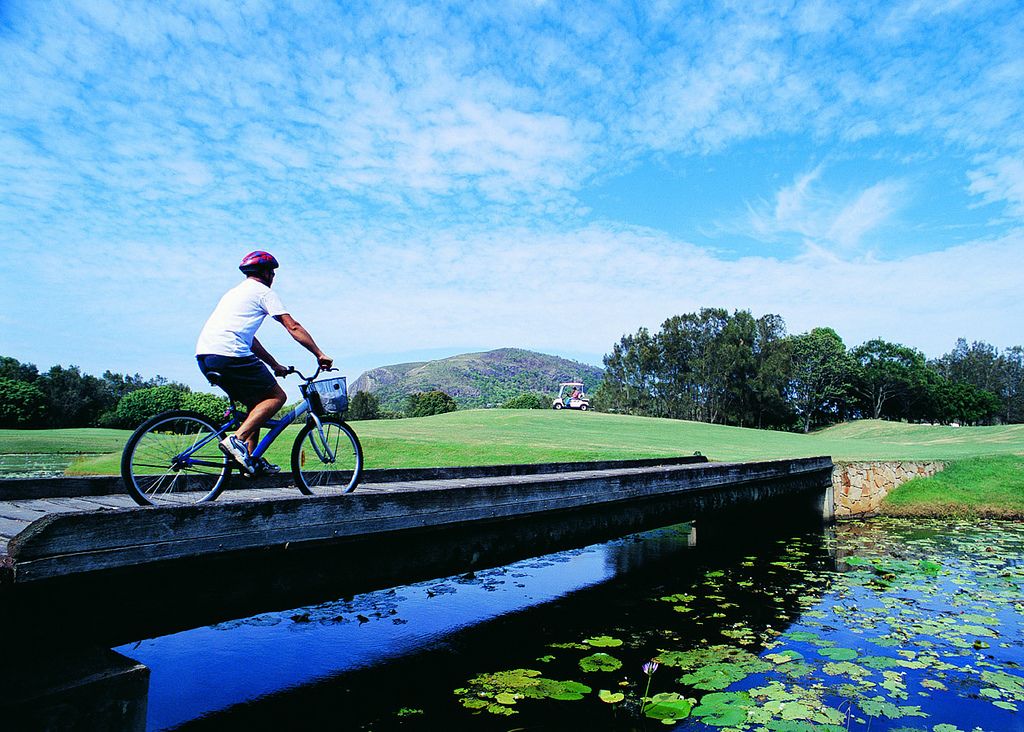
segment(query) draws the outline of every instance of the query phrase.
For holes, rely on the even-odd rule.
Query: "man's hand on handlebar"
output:
[[[323,370],[328,370],[332,367],[333,363],[333,359],[326,355],[321,355],[317,360],[319,367]]]
[[[274,365],[273,370],[275,376],[282,378],[290,374],[295,372],[294,366],[288,366],[286,367],[279,364],[275,366]]]

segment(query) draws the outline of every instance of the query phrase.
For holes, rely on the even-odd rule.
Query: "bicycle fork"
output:
[[[317,415],[311,412],[310,417],[315,426],[315,430],[310,430],[310,442],[319,459],[324,463],[331,464],[335,462],[336,457],[324,433],[323,426]],[[318,435],[319,441],[314,435]]]

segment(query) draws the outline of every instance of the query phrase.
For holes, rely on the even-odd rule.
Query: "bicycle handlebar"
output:
[[[317,369],[312,376],[307,377],[293,366],[289,366],[286,372],[280,378],[284,378],[291,374],[295,374],[308,383],[316,379],[319,374],[323,372],[338,371],[341,370],[335,367],[327,368],[323,368],[322,366],[318,365]]]

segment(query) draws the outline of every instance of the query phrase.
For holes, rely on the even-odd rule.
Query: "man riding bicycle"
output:
[[[278,296],[271,288],[279,263],[270,253],[258,250],[247,254],[238,267],[247,278],[223,296],[202,329],[196,347],[196,355],[200,370],[206,375],[213,371],[220,374],[219,384],[231,398],[244,404],[248,410],[247,417],[234,434],[226,436],[220,443],[221,450],[232,457],[250,476],[257,472],[276,473],[280,469],[261,458],[255,462],[250,455],[258,443],[259,430],[286,402],[286,394],[273,377],[286,375],[289,371],[276,360],[254,336],[267,315],[281,323],[295,340],[314,355],[322,368],[331,368],[333,361],[316,344],[309,332],[288,313]]]

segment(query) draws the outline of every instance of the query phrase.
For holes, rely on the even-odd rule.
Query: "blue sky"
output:
[[[1024,273],[1024,8],[1020,2],[921,2],[579,3],[514,2],[432,3],[239,2],[235,3],[0,0],[0,352],[45,367],[57,363],[169,377],[201,386],[191,355],[197,333],[221,293],[238,280],[237,261],[252,248],[270,249],[283,263],[275,287],[291,311],[350,375],[387,363],[511,345],[597,362],[623,334],[707,305],[782,314],[792,333],[832,325],[850,346],[881,336],[941,356],[960,336],[1004,347],[1021,343]],[[304,363],[303,352],[272,322],[260,337],[283,362]]]

